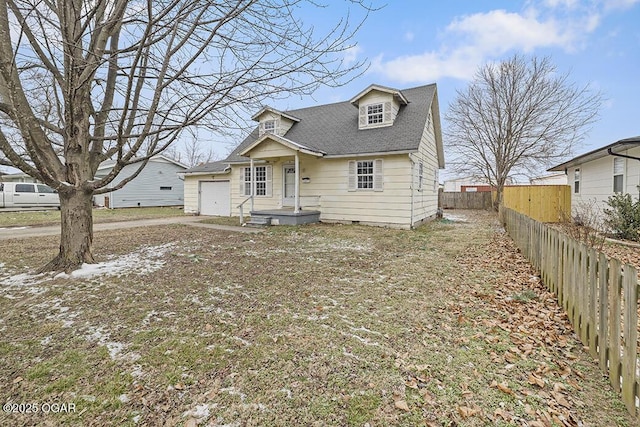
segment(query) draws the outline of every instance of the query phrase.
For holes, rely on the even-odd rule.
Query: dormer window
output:
[[[384,116],[383,103],[367,105],[367,124],[372,125],[376,124],[383,123]]]
[[[263,133],[268,134],[266,133],[275,134],[276,132],[276,120],[267,120],[263,122]]]

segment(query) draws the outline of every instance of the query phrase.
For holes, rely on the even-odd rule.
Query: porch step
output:
[[[250,220],[246,224],[247,226],[252,227],[263,227],[270,226],[272,218],[271,217],[263,216],[252,216]]]

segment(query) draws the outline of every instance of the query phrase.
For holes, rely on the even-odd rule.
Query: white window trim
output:
[[[613,174],[612,172],[613,179],[613,193],[624,193],[625,187],[625,175],[626,163],[624,158],[618,157],[613,157]],[[615,178],[618,176],[622,177],[622,182],[620,190],[616,192],[615,182]],[[619,163],[621,171],[618,173],[616,173],[616,163]]]
[[[383,190],[384,179],[383,172],[383,159],[362,159],[358,160],[350,160],[348,163],[348,191],[367,192],[382,192]],[[364,162],[373,162],[373,188],[358,188],[358,164]]]
[[[573,183],[573,194],[580,194],[582,189],[581,181],[582,177],[582,172],[580,168],[575,168],[574,171],[573,176],[574,174]],[[577,190],[576,192],[576,183],[578,184],[577,187],[578,192]],[[576,171],[577,173],[577,180],[576,178]]]
[[[422,191],[423,190],[424,172],[424,163],[421,161],[419,161],[418,166],[418,191]]]
[[[278,134],[279,123],[279,119],[267,119],[269,120],[264,120],[260,122],[259,127],[259,136],[263,136],[265,134]],[[274,128],[271,128],[267,129],[267,123],[272,124]]]
[[[265,195],[254,195],[254,197],[259,198],[268,198],[272,197],[272,180],[273,182],[272,165],[260,165],[258,166],[254,166],[254,169],[265,168],[265,181],[259,181],[261,182],[265,182]],[[247,170],[251,170],[249,166],[240,168],[240,192],[241,196],[251,196],[251,191],[252,185],[246,185],[251,183],[251,179],[247,180]],[[247,187],[249,187],[249,191],[247,193]],[[257,192],[257,185],[256,187],[255,187]]]

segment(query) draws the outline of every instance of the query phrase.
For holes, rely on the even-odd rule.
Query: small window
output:
[[[381,103],[379,104],[367,105],[367,122],[369,125],[383,123],[384,116],[383,111],[383,104]]]
[[[276,129],[276,125],[275,120],[269,120],[265,121],[263,126],[264,132],[265,133],[269,133],[274,134]]]
[[[580,169],[578,168],[576,168],[574,172],[574,194],[579,194],[580,192]]]
[[[618,157],[613,159],[614,160],[613,165],[613,193],[622,193],[624,188],[624,173],[625,159]]]
[[[15,192],[20,193],[35,193],[35,188],[33,184],[16,184],[15,187]]]
[[[418,169],[418,190],[422,190],[423,186],[423,180],[424,166],[422,162],[419,162]]]
[[[168,191],[172,190],[172,187],[170,186],[160,186],[160,190],[164,190]]]

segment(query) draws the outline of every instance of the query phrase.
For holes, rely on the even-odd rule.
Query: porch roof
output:
[[[273,141],[293,151],[311,155],[318,157],[322,157],[327,154],[321,150],[317,150],[303,145],[278,135],[269,133],[264,135],[238,153],[241,156],[251,157],[249,153],[255,149],[266,141]]]

